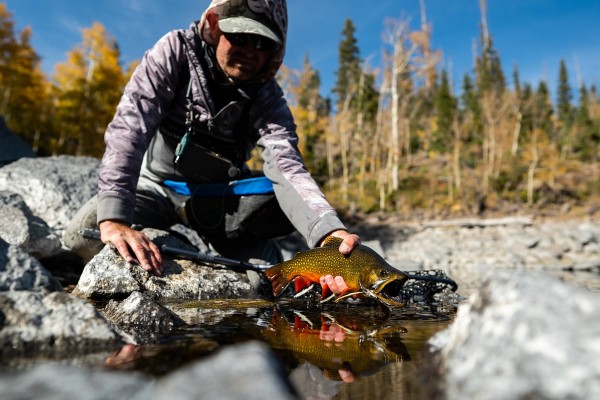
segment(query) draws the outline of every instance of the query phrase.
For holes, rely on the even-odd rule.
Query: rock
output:
[[[63,290],[59,282],[35,259],[21,249],[20,247],[9,244],[0,238],[0,293],[3,291],[34,291],[44,293],[48,293]]]
[[[25,371],[0,375],[0,397],[4,400],[14,400],[28,398],[39,400],[59,399],[64,400],[90,400],[113,399],[148,400],[190,400],[194,399],[219,400],[238,400],[268,399],[289,400],[298,399],[282,371],[282,367],[266,345],[258,342],[250,342],[245,344],[231,346],[208,358],[196,361],[171,373],[165,377],[157,380],[135,373],[120,371],[109,371],[98,368],[84,368],[53,363],[46,363]]]
[[[600,309],[600,294],[564,283],[541,272],[515,271],[496,273],[467,302],[459,307],[457,317],[448,329],[432,337],[429,342],[438,378],[427,377],[429,382],[441,382],[440,392],[429,395],[452,399],[521,399],[532,398],[555,399],[585,399],[600,398]]]
[[[53,229],[61,230],[65,228],[73,216],[85,202],[95,195],[97,191],[97,173],[100,161],[94,158],[61,155],[56,157],[22,158],[10,164],[0,168],[0,190],[7,190],[19,194],[34,214],[43,220]]]
[[[156,385],[154,400],[169,400],[174,398],[183,400],[194,399],[218,400],[223,399],[233,400],[294,399],[298,398],[295,394],[288,380],[283,374],[283,368],[266,344],[254,341],[245,344],[226,347],[205,361],[195,363],[179,370],[175,373],[166,377]]]
[[[6,191],[0,191],[0,236],[6,241],[11,244],[20,246],[27,252],[38,259],[43,258],[50,257],[59,253],[61,249],[61,243],[58,237],[41,218],[35,217],[25,203],[20,195]]]
[[[227,269],[202,265],[188,260],[167,258],[164,261],[164,271],[162,276],[154,276],[147,272],[137,265],[128,263],[107,246],[94,257],[85,267],[73,294],[83,298],[102,299],[114,299],[125,298],[135,291],[144,293],[155,299],[168,300],[166,299],[191,300],[222,298],[237,298],[256,297],[257,293],[250,283],[245,273],[237,273]],[[164,244],[189,250],[193,248],[167,232],[148,228],[142,231],[160,247]]]
[[[154,342],[158,339],[167,335],[176,327],[185,324],[177,316],[170,311],[147,296],[135,291],[129,297],[120,303],[114,300],[110,301],[102,311],[105,316],[122,335],[126,338],[129,343],[138,344],[145,344]]]
[[[8,164],[24,157],[36,157],[35,153],[28,144],[24,142],[21,138],[9,130],[6,125],[4,117],[0,115],[0,142],[2,145],[0,148],[0,166]]]
[[[600,225],[592,222],[568,221],[550,221],[539,221],[531,226],[487,226],[483,223],[473,227],[450,226],[433,229],[427,228],[416,231],[406,237],[403,241],[387,242],[384,248],[389,262],[393,265],[406,264],[406,260],[411,260],[422,269],[442,269],[451,278],[457,281],[460,293],[467,296],[477,290],[488,277],[496,272],[506,270],[545,270],[555,274],[565,270],[586,268],[600,258],[600,246],[597,241],[600,236]]]
[[[142,400],[151,400],[154,382],[140,374],[124,374],[120,372],[109,371],[98,369],[82,368],[75,366],[52,363],[44,363],[24,372],[13,373],[0,376],[0,397],[4,400],[20,400],[26,398],[40,400],[52,400],[56,399],[67,400],[92,400],[115,399]]]
[[[18,355],[23,356],[73,356],[84,353],[113,348],[121,342],[119,338],[104,319],[91,304],[63,292],[56,292],[46,295],[39,293],[24,291],[12,291],[8,292],[0,292],[0,313],[3,317],[2,329],[0,329],[0,354],[5,357]]]

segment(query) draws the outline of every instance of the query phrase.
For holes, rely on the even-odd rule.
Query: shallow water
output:
[[[124,347],[111,363],[111,368],[142,371],[151,375],[159,376],[168,373],[190,361],[205,357],[221,347],[250,340],[258,340],[268,344],[281,362],[281,366],[301,397],[305,399],[354,399],[419,398],[424,383],[420,374],[425,343],[435,333],[447,327],[454,315],[452,311],[413,306],[391,312],[376,305],[333,305],[325,307],[299,302],[282,302],[276,303],[232,300],[172,304],[168,306],[183,316],[187,326],[152,346]]]

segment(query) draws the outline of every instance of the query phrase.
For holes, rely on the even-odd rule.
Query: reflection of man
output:
[[[321,340],[327,341],[331,341],[337,343],[343,342],[346,338],[346,332],[341,326],[336,323],[327,324],[326,322],[323,322],[319,336]],[[342,381],[349,383],[354,381],[354,375],[349,368],[345,367],[338,370],[338,372]]]

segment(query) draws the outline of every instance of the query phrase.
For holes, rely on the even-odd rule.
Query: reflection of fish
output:
[[[389,265],[382,257],[369,247],[361,245],[355,248],[349,256],[342,255],[338,249],[342,239],[328,236],[324,246],[299,253],[293,258],[265,270],[265,274],[272,284],[274,296],[279,296],[292,280],[294,280],[296,293],[314,283],[319,283],[320,277],[330,274],[334,276],[342,276],[348,287],[336,301],[355,295],[377,299],[389,306],[401,307],[405,304],[397,302],[392,298],[408,278],[405,274]],[[322,285],[322,299],[326,298],[330,293],[329,287]]]
[[[263,337],[274,349],[292,351],[293,357],[298,360],[307,362],[324,370],[327,376],[339,379],[338,371],[343,369],[356,374],[367,374],[387,364],[401,361],[407,357],[406,351],[396,353],[390,350],[381,336],[352,330],[340,325],[326,314],[321,314],[319,323],[315,324],[307,317],[299,312],[294,315],[294,323],[290,324],[280,312],[276,311],[270,324],[263,332]],[[346,333],[344,341],[322,340],[323,333],[333,328],[337,323]],[[407,331],[402,327],[396,326],[396,332],[402,333]]]

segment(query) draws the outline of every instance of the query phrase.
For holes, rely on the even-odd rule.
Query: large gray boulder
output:
[[[63,290],[61,284],[35,259],[18,246],[12,245],[0,238],[0,293],[4,291],[32,291],[46,294],[52,292]]]
[[[19,194],[6,191],[0,191],[0,237],[11,244],[19,246],[28,253],[39,259],[53,256],[61,251],[61,243],[59,238],[41,218],[34,216]]]
[[[183,368],[176,373],[168,376],[157,384],[154,400],[169,400],[175,398],[185,400],[199,399],[212,400],[261,400],[268,399],[289,400],[298,399],[288,380],[283,374],[283,367],[277,360],[266,344],[259,342],[253,341],[245,344],[230,346],[221,350],[204,362],[198,362]]]
[[[0,190],[6,190],[20,195],[34,215],[42,219],[53,229],[64,229],[74,215],[84,203],[97,193],[97,174],[100,160],[94,158],[62,155],[53,157],[27,158],[22,158],[10,164],[0,168]]]
[[[143,293],[155,299],[166,300],[193,300],[219,298],[238,298],[257,297],[256,292],[245,273],[239,273],[226,269],[199,264],[189,260],[164,257],[164,271],[162,276],[155,276],[145,271],[138,265],[128,263],[109,246],[105,246],[85,267],[77,285],[72,293],[77,296],[90,299],[120,299],[125,298],[135,291]],[[160,247],[163,244],[188,250],[194,250],[191,246],[164,231],[147,228],[142,231]]]
[[[0,116],[0,143],[3,143],[0,147],[0,166],[8,164],[24,157],[35,157],[36,155],[30,146],[21,138],[9,130],[6,124],[3,116]]]
[[[172,312],[149,297],[139,292],[135,291],[126,299],[121,302],[115,300],[111,300],[102,311],[103,315],[107,318],[112,325],[125,339],[128,343],[137,344],[144,344],[156,342],[156,340],[166,336],[170,333],[178,326],[182,326],[184,322]]]
[[[153,398],[152,394],[154,387],[153,381],[140,374],[116,372],[99,369],[90,369],[69,365],[63,365],[56,363],[42,363],[29,370],[0,375],[0,397],[4,400],[20,400],[25,399],[48,400],[99,400],[110,399],[149,400]]]
[[[286,378],[282,373],[282,367],[266,345],[258,342],[250,342],[245,344],[231,346],[208,358],[196,361],[171,373],[160,379],[149,378],[140,374],[122,371],[109,371],[98,368],[92,369],[73,366],[53,364],[43,364],[26,371],[0,375],[0,397],[4,400],[14,400],[28,398],[39,400],[59,399],[64,400],[99,400],[103,399],[166,400],[176,399],[181,400],[242,400],[267,399],[290,400],[298,399]]]
[[[106,349],[113,349],[121,343],[120,339],[105,320],[92,305],[82,300],[63,292],[56,292],[46,295],[40,293],[25,291],[0,292],[0,353],[3,357],[10,356],[43,356],[56,357],[73,356]]]
[[[428,380],[441,383],[441,388],[429,384],[430,389],[437,388],[439,398],[458,399],[600,399],[600,293],[594,292],[568,284],[540,272],[515,271],[496,273],[464,304],[459,307],[456,319],[448,329],[434,336],[429,342],[434,361],[433,367],[440,376]]]

